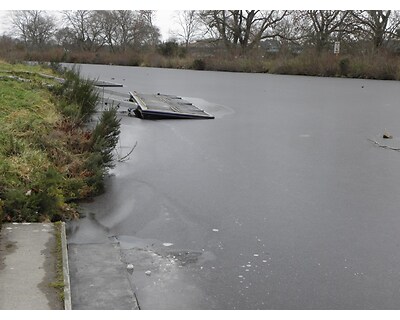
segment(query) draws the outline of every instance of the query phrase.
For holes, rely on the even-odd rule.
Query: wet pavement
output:
[[[118,244],[109,243],[111,244],[101,243],[103,244],[83,244],[69,245],[69,255],[72,259],[69,263],[74,267],[70,269],[70,277],[75,280],[79,278],[79,281],[74,281],[71,292],[72,304],[74,310],[134,310],[138,309],[137,301],[128,279],[124,276],[125,268],[123,264],[121,264]]]
[[[138,142],[128,161],[118,163],[107,183],[107,193],[84,205],[86,218],[69,224],[68,239],[71,246],[78,244],[118,244],[119,262],[142,309],[397,309],[400,296],[400,213],[400,169],[400,154],[394,151],[382,149],[367,139],[400,147],[400,130],[398,126],[400,93],[398,82],[285,76],[85,65],[80,73],[105,80],[113,78],[126,86],[119,92],[132,91],[180,95],[215,116],[214,120],[171,120],[149,121],[121,115],[121,141],[118,152],[125,154]],[[385,129],[395,137],[388,142],[380,138]]]
[[[9,223],[3,224],[0,235],[0,310],[59,310],[63,309],[63,304],[58,292],[51,284],[56,281],[56,231],[53,224],[49,223]]]

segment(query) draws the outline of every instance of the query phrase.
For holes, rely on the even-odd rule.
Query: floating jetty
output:
[[[96,80],[94,83],[95,86],[100,87],[123,87],[123,85],[118,83],[112,82],[101,80]]]
[[[129,92],[130,97],[129,101],[136,103],[137,106],[133,113],[138,117],[145,119],[214,119],[214,117],[203,110],[195,106],[190,102],[178,96],[156,93],[158,94],[145,94],[134,92],[135,93]]]
[[[113,107],[119,109],[119,112],[126,113],[134,111],[132,109],[136,108],[136,104],[129,101],[129,94],[127,93],[123,93],[114,91],[104,87],[98,90],[99,94],[100,101],[102,108],[106,108]]]
[[[102,107],[115,107],[122,113],[126,113],[131,116],[135,115],[137,117],[144,119],[214,119],[214,117],[203,110],[194,105],[190,102],[178,96],[156,93],[158,94],[147,94],[129,91],[129,96],[120,92],[115,91],[109,88],[116,87],[124,87],[120,84],[106,81],[96,80],[95,85],[98,89],[101,99]]]

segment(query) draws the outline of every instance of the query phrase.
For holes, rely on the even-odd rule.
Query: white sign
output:
[[[337,40],[334,44],[334,54],[339,54],[340,50],[340,42],[338,41]]]

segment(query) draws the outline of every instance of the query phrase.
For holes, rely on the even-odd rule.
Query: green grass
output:
[[[62,302],[64,302],[64,286],[65,288],[64,281],[63,265],[62,246],[62,242],[61,233],[62,223],[57,221],[54,225],[56,233],[56,245],[54,254],[56,255],[56,277],[55,281],[51,282],[50,286],[54,288],[58,291],[59,297]]]
[[[32,189],[35,180],[39,173],[48,170],[52,164],[47,154],[41,148],[41,141],[50,134],[52,129],[60,119],[55,106],[50,102],[51,94],[40,85],[33,81],[29,82],[22,82],[7,78],[0,78],[0,124],[2,129],[0,133],[0,197],[3,202],[3,213],[8,219],[21,221],[27,218],[27,208],[30,198],[25,194]],[[13,72],[22,70],[23,66],[17,65],[13,66],[0,62],[0,70]],[[16,205],[21,209],[17,216],[10,217],[10,207]],[[27,67],[27,71],[40,70],[36,67]],[[0,75],[10,75],[10,73],[0,72]],[[11,195],[15,196],[12,200]],[[38,220],[38,217],[33,219]]]
[[[70,80],[62,85],[38,73],[54,74],[52,70],[39,66],[13,65],[0,61],[0,141],[0,221],[30,222],[68,220],[79,217],[74,201],[95,195],[100,191],[108,166],[105,162],[92,162],[93,157],[100,153],[111,151],[118,138],[119,128],[115,127],[115,138],[110,145],[101,145],[100,150],[93,147],[92,134],[85,126],[95,112],[98,96],[90,80],[80,78],[78,73],[69,72],[65,76]]]

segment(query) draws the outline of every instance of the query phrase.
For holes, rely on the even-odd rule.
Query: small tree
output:
[[[88,179],[89,184],[93,186],[96,192],[102,192],[104,188],[104,179],[109,169],[115,167],[113,152],[117,144],[120,132],[120,121],[117,117],[116,109],[112,108],[103,112],[99,122],[96,126],[92,133],[90,145],[92,153],[87,162],[87,168],[92,174]]]
[[[79,69],[73,69],[71,70],[67,70],[63,75],[65,81],[60,85],[52,89],[60,98],[66,102],[70,107],[62,110],[65,116],[74,121],[76,125],[81,125],[81,124],[89,121],[96,110],[97,105],[99,101],[99,93],[94,86],[94,80],[87,78],[81,78]]]
[[[178,11],[176,15],[176,19],[179,25],[179,29],[172,31],[173,36],[180,40],[184,43],[187,49],[189,44],[198,37],[200,36],[201,32],[201,21],[199,16],[199,12],[194,10],[181,10],[183,11]]]

